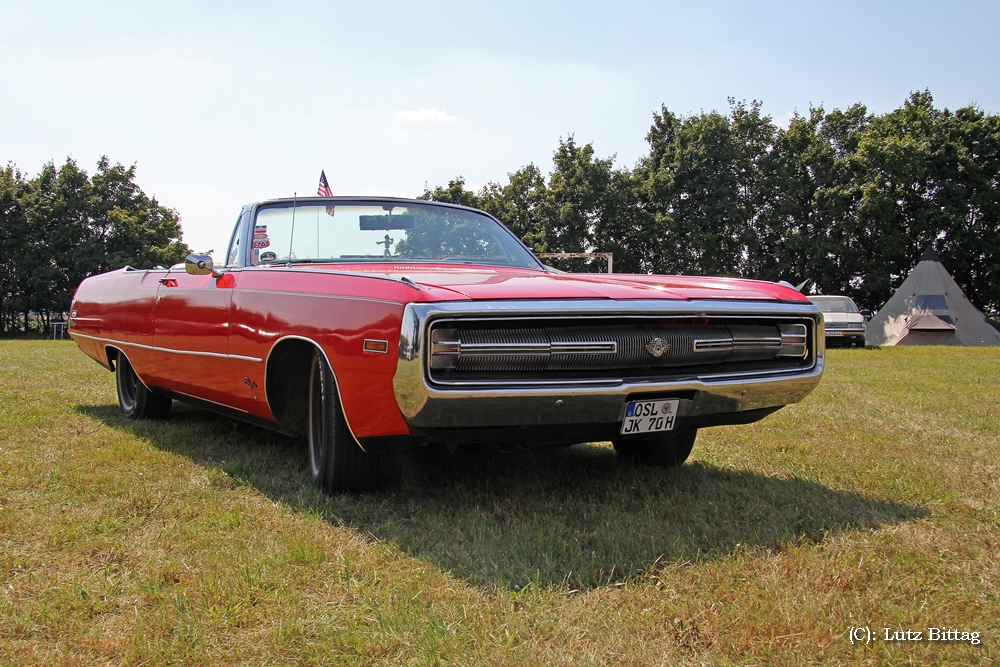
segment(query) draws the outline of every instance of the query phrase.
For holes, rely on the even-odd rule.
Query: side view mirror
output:
[[[186,257],[185,262],[185,269],[188,274],[195,275],[206,275],[210,274],[216,277],[220,277],[222,273],[215,270],[213,260],[210,255],[191,254]]]

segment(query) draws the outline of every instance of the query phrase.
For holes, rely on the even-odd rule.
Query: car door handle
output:
[[[160,284],[166,287],[177,287],[178,285],[176,279],[168,278],[159,279]]]

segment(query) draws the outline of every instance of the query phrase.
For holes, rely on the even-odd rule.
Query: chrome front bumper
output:
[[[697,418],[775,408],[802,400],[818,383],[823,372],[825,347],[822,314],[811,304],[701,300],[683,301],[536,300],[526,301],[454,302],[406,305],[403,317],[397,366],[393,382],[397,402],[408,424],[414,429],[537,426],[622,422],[627,401],[637,397],[669,395],[682,397],[678,418]],[[428,379],[428,327],[436,318],[585,317],[594,316],[727,317],[810,318],[815,323],[811,330],[812,365],[800,369],[733,374],[719,373],[703,374],[680,381],[601,381],[477,386],[473,387],[436,386]]]

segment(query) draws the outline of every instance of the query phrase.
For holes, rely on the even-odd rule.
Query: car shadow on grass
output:
[[[485,588],[513,588],[528,585],[564,585],[577,590],[615,584],[643,575],[653,567],[704,561],[726,556],[741,548],[779,550],[792,543],[818,542],[841,531],[862,530],[919,519],[928,513],[913,505],[869,498],[798,478],[779,478],[695,462],[671,469],[638,467],[618,459],[611,447],[591,444],[543,454],[496,454],[473,451],[416,450],[391,457],[383,490],[367,494],[327,497],[309,484],[304,442],[176,404],[168,422],[128,422],[115,406],[77,406],[79,412],[147,439],[156,448],[189,458],[198,465],[222,470],[238,484],[249,484],[273,500],[397,545],[402,551]]]

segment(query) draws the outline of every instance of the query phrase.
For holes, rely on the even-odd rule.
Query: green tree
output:
[[[1000,315],[1000,116],[988,115],[974,107],[964,107],[953,112],[945,109],[935,116],[935,130],[929,157],[934,211],[942,214],[942,224],[937,232],[935,245],[949,271],[972,301],[993,316]]]
[[[110,165],[108,157],[102,157],[92,179],[93,193],[91,213],[92,239],[90,265],[100,272],[129,265],[142,269],[158,265],[169,266],[182,260],[191,250],[181,241],[182,235],[178,213],[159,204],[155,197],[148,197],[135,182],[135,164],[127,168],[120,164]]]
[[[572,136],[561,142],[553,157],[554,168],[547,183],[534,163],[508,175],[508,184],[489,183],[478,193],[465,189],[462,176],[451,180],[446,187],[426,188],[420,198],[478,207],[496,216],[536,252],[614,252],[616,266],[623,270],[640,270],[641,260],[632,249],[641,247],[629,241],[631,234],[637,229],[635,212],[629,203],[634,203],[631,173],[613,168],[613,158],[595,158],[592,144],[580,146]],[[553,259],[548,261],[568,269],[583,271],[604,271],[606,265],[601,261]]]
[[[778,193],[775,204],[775,223],[771,246],[778,259],[777,271],[760,277],[798,282],[809,280],[812,288],[824,293],[846,293],[862,303],[870,286],[862,284],[872,246],[865,229],[858,224],[857,209],[862,190],[857,181],[858,169],[854,157],[861,137],[870,119],[864,106],[856,105],[844,112],[836,110],[827,115],[822,107],[810,109],[808,117],[795,114],[786,130],[778,132],[772,153],[777,172]]]
[[[80,249],[88,244],[91,188],[87,174],[69,157],[58,170],[53,163],[47,163],[36,177],[30,180],[25,195],[25,207],[27,214],[27,232],[30,238],[29,246],[20,259],[23,263],[21,288],[27,302],[27,309],[43,314],[47,318],[47,313],[66,311],[73,293],[82,278],[78,262]]]
[[[112,166],[106,157],[102,157],[92,180],[71,158],[58,168],[50,161],[34,178],[26,179],[11,165],[0,173],[0,237],[11,258],[0,272],[0,308],[3,312],[3,328],[5,332],[28,329],[27,312],[41,314],[47,330],[49,313],[65,311],[78,284],[86,277],[129,264],[141,268],[173,264],[183,259],[190,250],[182,241],[178,214],[144,194],[135,183],[135,167]]]
[[[929,91],[913,93],[899,109],[872,119],[861,134],[854,157],[856,167],[855,180],[861,190],[855,227],[847,231],[865,265],[852,280],[861,282],[863,301],[876,308],[886,301],[912,268],[923,249],[934,245],[955,279],[976,306],[994,315],[1000,312],[1000,278],[999,270],[1000,234],[1000,117],[987,115],[972,106],[953,112],[935,107]]]
[[[774,180],[776,171],[771,151],[777,130],[769,117],[761,114],[759,102],[748,104],[730,100],[730,114],[726,116],[714,111],[681,118],[663,107],[655,116],[647,138],[651,153],[637,166],[637,186],[646,211],[664,239],[660,252],[652,268],[658,272],[731,275],[742,276],[774,271],[778,261],[771,251],[774,243],[773,217],[777,186]]]
[[[478,193],[465,189],[462,177],[424,193],[423,197],[481,207],[497,216],[538,252],[613,252],[618,271],[729,275],[772,280],[811,281],[814,292],[848,294],[869,310],[879,309],[903,280],[924,248],[933,244],[964,291],[978,307],[996,316],[1000,309],[1000,118],[970,106],[952,111],[935,108],[929,91],[913,93],[900,108],[877,117],[860,104],[827,113],[821,106],[792,118],[787,129],[778,129],[757,103],[730,101],[729,114],[710,112],[681,117],[661,106],[647,135],[650,151],[633,170],[615,169],[613,158],[597,159],[591,144],[578,145],[572,136],[558,143],[548,181],[534,164],[509,174],[507,184],[490,183]],[[564,265],[575,270],[602,270],[603,264],[577,261]]]
[[[594,230],[605,211],[611,183],[612,159],[595,159],[593,145],[578,146],[571,134],[565,141],[561,140],[553,157],[554,169],[550,177],[545,200],[541,210],[550,252],[588,252],[594,250]]]
[[[0,170],[0,247],[4,248],[8,260],[0,263],[0,318],[2,318],[2,330],[6,332],[17,326],[16,322],[17,314],[27,312],[27,306],[23,295],[21,273],[25,268],[21,258],[28,249],[27,216],[24,208],[26,183],[21,173],[12,164]]]
[[[541,211],[545,205],[547,194],[547,187],[540,170],[532,163],[508,175],[508,185],[502,185],[492,182],[488,183],[479,194],[479,201],[482,208],[502,221],[531,248],[537,252],[547,252],[548,241]]]
[[[420,199],[456,204],[476,208],[482,208],[480,198],[475,192],[465,189],[465,178],[459,175],[457,178],[450,180],[445,187],[437,186],[433,190],[426,186],[423,193],[416,198]]]

